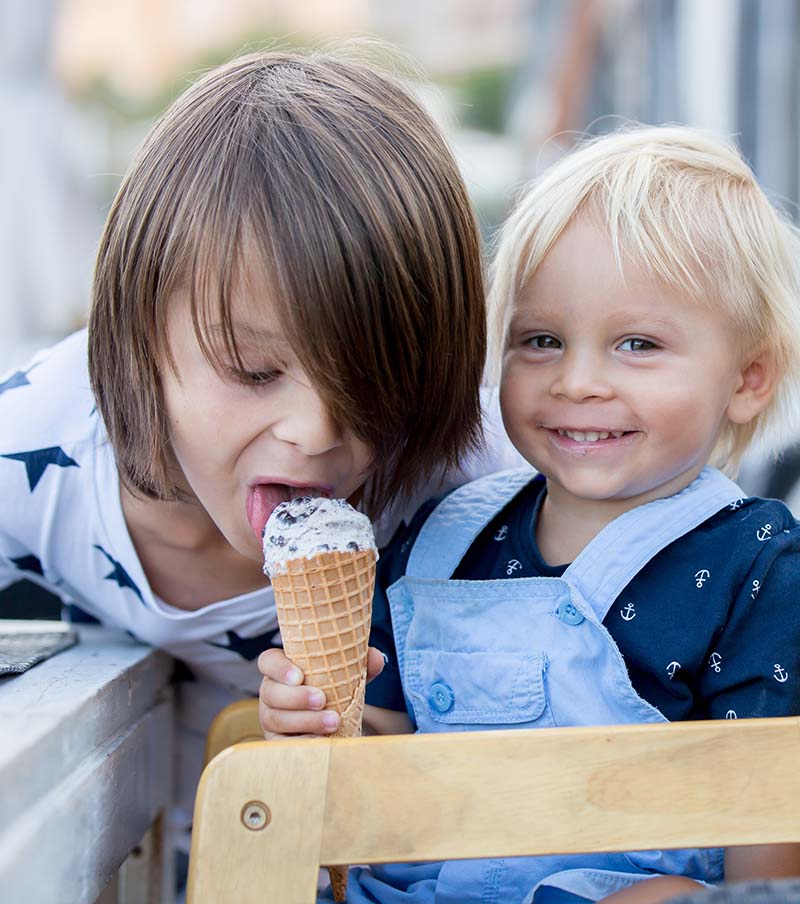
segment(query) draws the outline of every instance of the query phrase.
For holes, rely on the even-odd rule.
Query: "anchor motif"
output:
[[[728,719],[737,719],[738,717],[735,711],[731,709],[726,712],[725,718]]]
[[[751,601],[755,599],[760,589],[760,583],[758,580],[754,580],[752,583]]]
[[[780,664],[774,664],[774,673],[773,677],[780,683],[784,683],[788,680],[789,674]]]
[[[702,569],[694,575],[696,582],[697,589],[701,588],[706,581],[710,576],[710,572],[706,569]]]
[[[515,571],[519,570],[523,567],[521,561],[513,559],[506,563],[506,573],[508,576],[512,575]]]
[[[738,499],[730,504],[728,508],[732,511],[735,511],[741,507],[743,503],[743,499]]]
[[[772,525],[768,523],[756,532],[758,540],[763,542],[771,538]]]
[[[507,535],[509,530],[508,525],[502,525],[494,536],[494,540],[498,542],[503,541]]]
[[[717,673],[721,672],[721,665],[722,657],[717,652],[713,652],[709,660],[709,665],[711,669]]]
[[[671,681],[673,679],[677,671],[681,668],[681,664],[676,661],[671,661],[668,666],[666,670]]]
[[[637,614],[635,611],[635,607],[633,603],[628,603],[624,608],[620,610],[620,614],[623,620],[629,621],[635,618]]]

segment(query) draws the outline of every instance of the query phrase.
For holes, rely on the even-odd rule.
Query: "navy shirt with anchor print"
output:
[[[800,714],[800,525],[782,502],[748,497],[731,504],[657,554],[625,588],[604,619],[604,625],[620,649],[636,692],[672,721],[700,719],[765,717]],[[568,565],[550,566],[543,559],[536,544],[534,527],[544,495],[544,479],[538,478],[483,529],[452,577],[466,581],[562,575]],[[422,508],[409,526],[400,529],[379,559],[371,641],[388,657],[383,673],[367,687],[368,704],[402,711],[405,706],[397,665],[385,590],[403,575],[414,540],[439,499]]]

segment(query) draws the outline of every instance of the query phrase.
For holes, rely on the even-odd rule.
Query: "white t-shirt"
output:
[[[239,696],[257,694],[260,678],[256,665],[258,653],[279,641],[277,617],[270,587],[187,611],[166,604],[152,592],[128,532],[120,501],[120,486],[114,454],[92,396],[87,371],[87,333],[82,330],[35,357],[29,365],[0,379],[0,589],[24,577],[39,583],[109,625],[128,631],[137,639],[163,649],[186,663],[197,679],[205,679]],[[491,471],[524,463],[507,439],[500,422],[496,391],[486,395],[487,452],[467,462],[464,472],[451,477],[451,486]],[[402,517],[408,517],[424,499],[444,488],[430,485],[414,499],[384,515],[376,530],[379,545],[388,540]]]

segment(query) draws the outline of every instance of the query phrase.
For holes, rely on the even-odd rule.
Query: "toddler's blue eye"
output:
[[[539,334],[541,335],[534,336],[527,340],[528,345],[535,349],[549,350],[550,349],[557,349],[561,347],[561,342],[554,336],[546,334]]]
[[[652,350],[657,348],[656,344],[649,340],[636,337],[635,337],[624,340],[619,346],[620,350],[634,352],[643,352]]]

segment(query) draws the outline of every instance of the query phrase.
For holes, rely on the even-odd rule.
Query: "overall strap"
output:
[[[619,594],[635,575],[662,550],[675,540],[689,532],[722,509],[746,496],[737,484],[715,469],[706,467],[688,487],[673,496],[655,500],[624,513],[609,524],[586,546],[562,576],[592,605],[599,620],[603,619]]]
[[[536,472],[529,468],[503,471],[475,480],[450,493],[433,511],[418,534],[407,565],[406,576],[427,579],[449,579],[483,528],[536,476]]]

